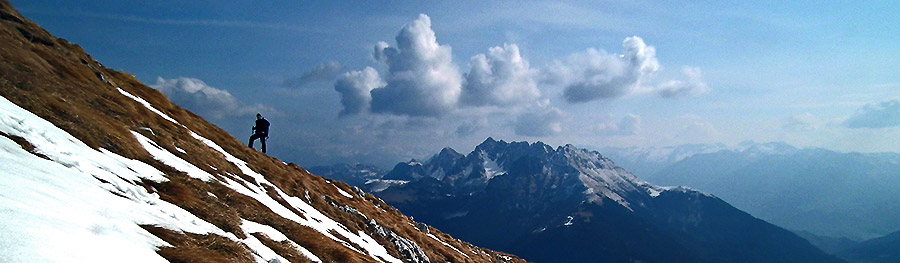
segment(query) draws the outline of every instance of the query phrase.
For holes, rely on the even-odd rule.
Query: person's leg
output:
[[[255,134],[251,136],[249,140],[248,146],[251,148],[253,148],[253,144],[256,139],[259,138],[259,134]]]
[[[262,152],[265,153],[266,153],[266,140],[267,138],[263,136],[260,136],[260,139],[262,147]]]

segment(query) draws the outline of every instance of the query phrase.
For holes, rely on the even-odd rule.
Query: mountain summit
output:
[[[105,68],[76,45],[55,37],[16,12],[8,2],[0,0],[0,173],[0,262],[499,262],[524,262],[514,256],[476,247],[414,221],[372,195],[346,185],[315,176],[295,164],[287,164],[253,150],[210,123],[170,102],[159,92],[140,83],[133,76]]]
[[[636,177],[599,153],[567,145],[554,148],[541,142],[509,142],[489,138],[465,156],[447,148],[423,163],[415,160],[398,164],[384,177],[393,181],[406,180],[402,183],[394,183],[375,194],[402,211],[452,234],[486,247],[511,252],[536,262],[843,262],[837,258],[827,255],[792,233],[753,217],[710,195],[683,187],[661,187],[650,184]],[[368,185],[379,185],[377,180],[370,180]]]

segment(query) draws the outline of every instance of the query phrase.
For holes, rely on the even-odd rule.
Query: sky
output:
[[[659,147],[686,144],[782,141],[799,147],[816,147],[845,152],[900,152],[900,25],[896,17],[900,6],[891,1],[355,1],[153,1],[137,4],[127,1],[11,0],[21,13],[57,36],[78,44],[107,67],[132,74],[144,83],[163,92],[177,104],[196,113],[245,142],[258,111],[272,123],[268,154],[304,166],[360,162],[388,167],[411,158],[426,158],[448,146],[466,154],[488,137],[510,141],[542,141],[551,145],[572,144],[589,148],[616,147]]]

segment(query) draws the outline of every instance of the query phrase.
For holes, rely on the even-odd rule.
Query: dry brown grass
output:
[[[156,226],[142,225],[144,229],[175,247],[163,247],[157,252],[169,261],[174,263],[179,262],[211,263],[224,262],[255,262],[249,249],[244,245],[220,236],[211,234],[203,235],[188,233],[181,233]]]

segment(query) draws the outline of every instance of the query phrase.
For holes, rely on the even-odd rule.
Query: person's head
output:
[[[256,114],[257,119],[261,119],[262,117],[263,116],[259,113]]]

